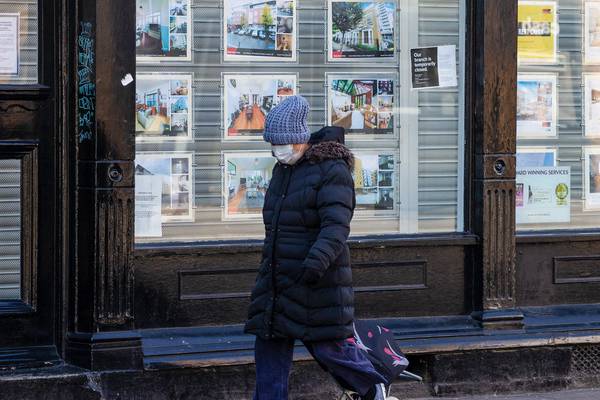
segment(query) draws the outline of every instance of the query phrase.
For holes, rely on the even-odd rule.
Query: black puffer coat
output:
[[[253,290],[244,332],[257,335],[264,339],[281,337],[301,339],[307,341],[342,339],[353,335],[354,299],[349,251],[346,242],[355,205],[354,185],[351,173],[354,161],[352,153],[343,143],[343,128],[327,127],[312,135],[311,141],[312,145],[295,165],[290,166],[279,163],[274,167],[272,179],[265,198],[263,217],[266,230],[262,260]]]

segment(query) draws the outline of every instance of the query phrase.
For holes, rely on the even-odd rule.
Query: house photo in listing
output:
[[[224,0],[224,60],[240,60],[271,61],[275,59],[281,61],[295,61],[295,43],[296,31],[295,0]]]
[[[344,127],[348,135],[394,134],[394,79],[378,78],[363,76],[359,77],[335,75],[329,77],[328,103],[329,123],[334,126]]]
[[[368,1],[354,0],[347,1],[329,0],[329,22],[328,26],[329,48],[329,53],[328,57],[330,61],[338,61],[350,58],[378,58],[382,57],[393,58],[395,50],[395,14],[396,6],[395,2]]]
[[[272,170],[275,164],[275,160],[270,153],[264,152],[258,152],[254,153],[224,153],[225,167],[225,213],[224,218],[228,219],[251,218],[260,218],[265,196],[271,178]]]
[[[189,0],[136,0],[136,54],[139,61],[154,61],[158,59],[169,60],[191,59],[190,38],[190,12]]]
[[[225,134],[225,140],[248,140],[253,139],[262,140],[262,133],[264,129],[266,117],[270,110],[288,96],[295,94],[296,90],[296,75],[261,75],[257,74],[251,75],[234,75],[224,74],[224,120],[226,125]]]
[[[359,211],[394,210],[395,188],[395,155],[386,153],[366,153],[356,152],[353,175],[356,195],[356,209]]]
[[[556,136],[557,104],[557,79],[556,75],[548,74],[533,75],[523,74],[519,74],[517,82],[517,133],[518,137],[549,137]]]
[[[136,85],[136,140],[188,140],[191,136],[191,130],[189,104],[191,97],[190,82],[191,84],[191,75],[182,75],[162,76],[138,74]]]

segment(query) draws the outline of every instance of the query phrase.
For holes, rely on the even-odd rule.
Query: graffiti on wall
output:
[[[80,22],[80,32],[78,38],[78,127],[79,143],[92,139],[95,125],[95,109],[96,97],[95,74],[95,52],[94,39],[92,33],[92,24],[89,22]]]

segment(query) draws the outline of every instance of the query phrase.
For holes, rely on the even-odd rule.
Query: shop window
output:
[[[16,142],[0,141],[0,314],[27,313],[35,311],[37,304],[37,206],[38,194],[37,187],[38,177],[37,173],[38,167],[37,144],[24,141]]]
[[[136,239],[138,243],[259,238],[264,234],[260,211],[275,161],[262,137],[265,115],[288,95],[301,94],[312,105],[308,121],[313,132],[328,124],[346,128],[346,142],[355,154],[354,180],[358,201],[352,227],[352,235],[463,231],[464,90],[464,1],[456,0],[225,0],[219,2],[200,0],[136,0]]]
[[[597,228],[600,221],[600,1],[578,0],[559,0],[555,1],[519,1],[518,32],[518,55],[519,63],[517,91],[517,179],[516,215],[518,230],[573,229]]]
[[[34,0],[19,0],[15,1],[0,1],[0,84],[38,84],[38,2]]]
[[[0,159],[0,300],[21,300],[21,169],[20,160],[16,159]]]

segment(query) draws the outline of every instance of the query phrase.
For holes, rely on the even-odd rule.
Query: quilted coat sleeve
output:
[[[354,185],[352,176],[345,162],[340,160],[333,163],[325,173],[320,187],[317,193],[317,206],[320,219],[320,231],[316,240],[309,251],[303,263],[304,271],[304,280],[309,283],[316,280],[322,276],[333,261],[338,257],[345,245],[350,231],[350,222],[352,218],[355,202]]]

